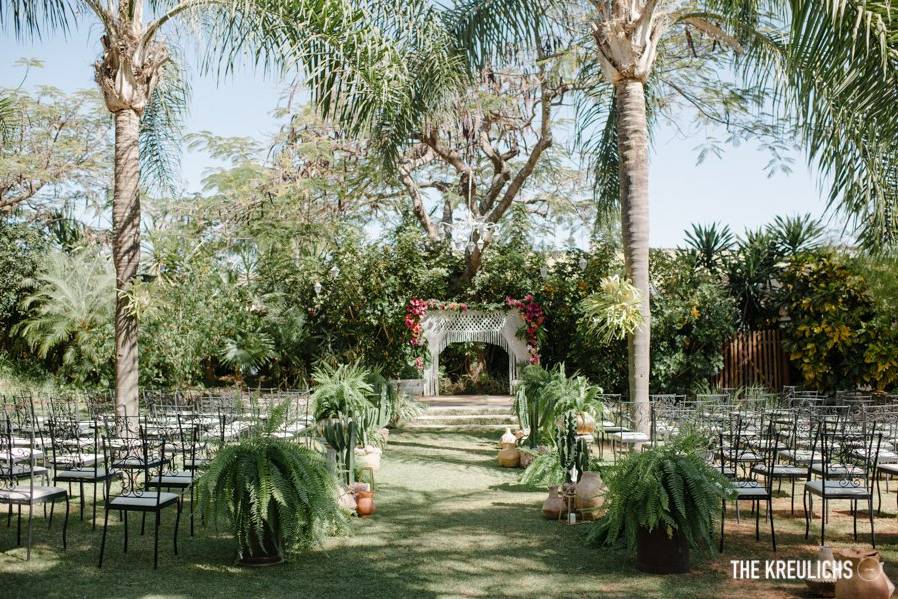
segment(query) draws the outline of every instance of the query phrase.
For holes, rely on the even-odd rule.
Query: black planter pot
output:
[[[637,568],[641,571],[656,574],[668,574],[685,573],[689,571],[689,548],[685,536],[678,530],[674,531],[672,536],[668,536],[666,529],[662,526],[658,526],[650,532],[647,528],[640,528],[637,534]]]
[[[248,544],[241,543],[241,548],[239,554],[239,564],[243,566],[252,567],[263,567],[281,564],[285,561],[281,550],[282,542],[278,542],[278,538],[268,524],[264,524],[263,539],[259,540],[254,530],[250,532]]]

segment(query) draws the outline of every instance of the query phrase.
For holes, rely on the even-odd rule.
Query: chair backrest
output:
[[[102,443],[104,459],[111,471],[120,475],[121,495],[139,497],[147,493],[146,482],[155,481],[160,488],[168,459],[166,452],[166,438],[152,439],[146,434],[146,418],[127,416],[104,419]],[[110,492],[112,477],[106,477],[107,502],[113,498]],[[156,499],[157,507],[162,496],[157,494]]]
[[[0,488],[11,490],[17,487],[20,479],[27,477],[29,489],[27,494],[28,504],[33,506],[34,498],[34,485],[36,462],[36,457],[34,443],[34,430],[25,432],[26,447],[16,447],[13,441],[13,420],[10,416],[11,406],[5,406],[2,415],[3,420],[0,424],[2,431],[0,435],[0,458],[3,462],[0,466],[2,470],[2,481],[0,481]],[[21,452],[28,452],[24,457]]]

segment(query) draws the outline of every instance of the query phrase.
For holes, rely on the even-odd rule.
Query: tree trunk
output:
[[[139,185],[139,159],[138,146],[140,117],[134,110],[124,109],[115,113],[115,155],[112,217],[113,225],[113,260],[116,273],[115,336],[116,360],[116,408],[120,415],[136,416],[138,412],[138,328],[136,319],[130,308],[128,292],[138,271],[140,259],[140,208]]]
[[[643,322],[628,339],[629,371],[629,391],[631,400],[634,404],[634,416],[637,431],[650,432],[650,411],[649,392],[650,370],[650,319],[648,187],[648,138],[644,87],[641,81],[634,79],[621,79],[615,86],[617,107],[619,116],[617,121],[620,162],[621,222],[626,270],[633,284],[640,291]]]

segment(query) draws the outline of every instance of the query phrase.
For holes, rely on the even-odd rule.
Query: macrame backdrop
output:
[[[424,372],[425,394],[431,396],[439,396],[439,355],[450,343],[473,342],[481,342],[496,345],[505,350],[509,356],[508,365],[509,392],[514,381],[517,377],[518,364],[525,364],[529,362],[529,355],[526,343],[517,336],[517,331],[524,326],[524,320],[517,310],[487,312],[474,310],[462,311],[429,310],[420,322],[430,355],[430,363]]]

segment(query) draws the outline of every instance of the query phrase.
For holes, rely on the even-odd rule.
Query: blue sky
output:
[[[801,156],[797,154],[793,172],[768,178],[763,169],[769,158],[767,154],[750,145],[727,149],[721,158],[712,157],[697,166],[697,147],[704,140],[697,136],[683,137],[671,126],[657,131],[651,159],[651,244],[656,247],[672,247],[682,242],[684,230],[693,222],[719,222],[727,224],[736,232],[763,225],[779,214],[824,213],[825,205],[816,183],[816,177],[805,165]],[[220,136],[244,136],[266,139],[277,130],[278,122],[271,114],[282,96],[285,83],[244,67],[228,80],[219,83],[210,77],[194,77],[192,103],[187,131],[207,130]],[[75,31],[67,40],[61,36],[50,37],[44,42],[16,42],[8,29],[0,34],[0,87],[11,87],[19,84],[24,70],[12,64],[19,58],[38,58],[45,61],[44,68],[30,72],[26,86],[51,84],[65,91],[94,87],[92,65],[99,53],[98,28],[94,26]],[[204,171],[215,164],[210,158],[200,153],[185,151],[182,160],[182,177],[188,190],[199,190]],[[722,131],[709,131],[710,136],[725,137]]]

